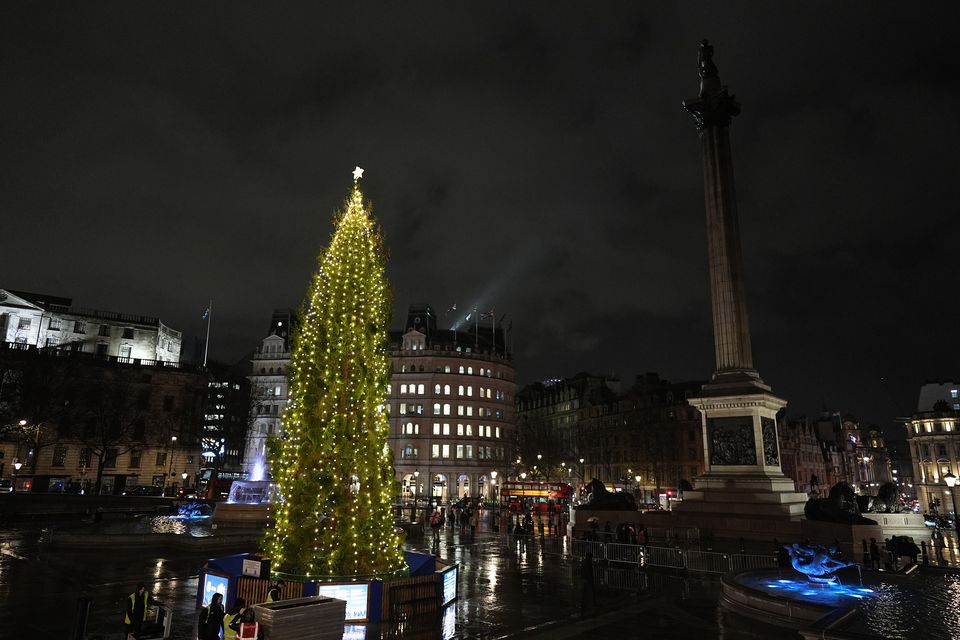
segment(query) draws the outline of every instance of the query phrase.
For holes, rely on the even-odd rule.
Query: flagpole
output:
[[[205,369],[207,365],[208,350],[209,344],[210,330],[210,326],[212,318],[212,299],[211,299],[208,306],[206,335],[204,355],[203,365]]]
[[[476,306],[474,310],[475,320],[475,350],[479,350],[479,315]]]
[[[492,334],[493,354],[496,355],[496,321],[494,309],[493,308],[491,313],[492,319]]]

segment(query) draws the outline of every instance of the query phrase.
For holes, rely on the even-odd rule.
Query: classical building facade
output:
[[[826,495],[832,485],[831,481],[837,473],[833,468],[836,461],[831,459],[830,453],[818,437],[816,428],[804,417],[792,421],[783,417],[778,422],[778,431],[781,464],[783,473],[793,479],[796,491],[806,493],[813,497],[821,497]]]
[[[699,389],[700,383],[671,383],[652,373],[639,376],[629,389],[622,392],[619,379],[582,373],[571,378],[545,381],[527,386],[518,395],[518,431],[520,435],[520,459],[514,461],[517,473],[549,475],[579,486],[595,477],[613,488],[632,492],[643,502],[653,503],[679,496],[702,471],[702,443],[699,412],[687,403],[687,398]]]
[[[208,381],[206,370],[175,363],[152,360],[131,361],[75,350],[40,348],[26,343],[0,343],[0,411],[8,428],[3,434],[0,476],[14,479],[18,491],[97,490],[98,480],[100,493],[119,494],[135,485],[151,485],[172,491],[180,486],[193,487],[200,464],[200,433]]]
[[[283,411],[287,404],[289,395],[288,370],[291,358],[289,342],[289,336],[284,337],[272,332],[261,343],[255,352],[252,361],[252,371],[249,377],[251,400],[251,414],[244,451],[242,466],[252,479],[262,479],[267,458],[267,444],[269,439],[281,433]]]
[[[0,341],[45,348],[69,349],[132,362],[149,361],[176,363],[180,361],[182,334],[164,324],[156,317],[96,310],[78,309],[72,307],[72,300],[68,298],[0,289]]]
[[[390,417],[390,445],[393,450],[397,479],[402,483],[403,499],[428,496],[441,500],[454,500],[466,496],[495,497],[496,477],[505,478],[516,442],[514,402],[516,391],[515,371],[502,329],[495,330],[492,321],[486,328],[474,323],[473,331],[442,330],[437,328],[435,315],[429,305],[411,305],[404,330],[391,332],[390,354],[394,365],[386,408]]]
[[[941,399],[929,410],[915,412],[906,422],[906,441],[913,463],[913,484],[920,507],[925,511],[946,513],[954,510],[952,497],[943,478],[949,474],[960,475],[960,411],[954,410],[951,403]]]

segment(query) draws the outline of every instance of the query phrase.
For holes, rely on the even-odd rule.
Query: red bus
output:
[[[203,468],[199,471],[197,486],[197,497],[210,500],[226,500],[229,494],[230,487],[234,480],[244,480],[247,476],[246,472],[225,471],[214,468]]]
[[[572,496],[572,489],[570,484],[555,482],[519,481],[504,481],[500,488],[500,498],[501,506],[508,508],[511,513],[521,513],[528,508],[545,514],[551,506],[566,508],[570,503]]]

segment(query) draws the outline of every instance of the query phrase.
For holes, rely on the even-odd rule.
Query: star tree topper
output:
[[[356,166],[353,172],[353,177],[355,182],[359,181],[359,180],[362,176],[364,172],[364,169],[363,169],[358,166]]]

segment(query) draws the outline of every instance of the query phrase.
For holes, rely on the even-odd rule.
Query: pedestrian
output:
[[[126,600],[125,615],[125,630],[127,635],[139,636],[147,614],[147,607],[150,605],[160,605],[161,603],[153,599],[151,595],[147,592],[144,583],[139,583],[134,592],[130,594]]]
[[[584,556],[580,564],[580,576],[581,600],[580,605],[581,613],[581,617],[585,617],[588,603],[592,610],[596,608],[596,598],[594,581],[593,557],[592,552],[587,551]]]
[[[612,526],[610,521],[606,521],[604,528],[604,541],[607,543],[612,542],[613,538]]]
[[[881,565],[881,557],[880,550],[878,546],[875,538],[871,538],[870,547],[870,558],[871,568],[875,570],[879,570]]]
[[[223,605],[223,595],[219,592],[213,594],[209,605],[201,609],[200,616],[198,623],[198,640],[219,640],[224,621],[225,613]]]
[[[443,525],[443,520],[440,511],[435,509],[431,515],[430,520],[430,526],[433,532],[433,538],[435,543],[439,541],[439,532]]]
[[[223,636],[224,640],[236,640],[240,621],[240,617],[247,607],[244,598],[237,597],[233,606],[226,610],[223,619]]]
[[[285,586],[285,581],[281,579],[275,582],[268,591],[266,603],[276,602],[283,599],[282,591]]]
[[[473,510],[470,516],[469,520],[471,533],[471,537],[474,536],[479,525],[480,516],[479,512],[479,508]]]
[[[544,522],[542,516],[538,516],[538,530],[541,541],[544,537]]]

